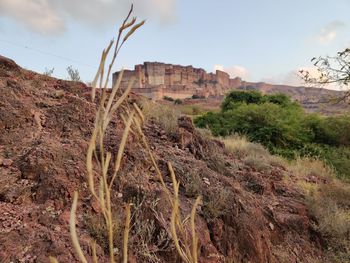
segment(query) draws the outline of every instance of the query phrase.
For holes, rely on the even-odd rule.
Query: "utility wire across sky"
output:
[[[67,61],[78,64],[84,66],[94,69],[97,69],[97,67],[88,64],[75,59],[73,59],[63,56],[52,53],[51,52],[43,51],[39,49],[31,47],[27,45],[22,45],[15,42],[3,39],[0,38],[0,42],[2,42],[8,45],[15,46],[21,48],[22,48],[35,52],[48,56],[54,57],[62,60]]]

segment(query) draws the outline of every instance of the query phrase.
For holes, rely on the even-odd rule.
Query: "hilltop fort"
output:
[[[231,79],[228,73],[218,70],[214,73],[208,73],[203,69],[190,66],[184,66],[168,64],[156,62],[145,62],[142,64],[135,66],[134,70],[124,70],[121,85],[122,88],[126,88],[128,85],[131,78],[135,77],[136,80],[132,88],[133,93],[134,92],[156,100],[161,99],[165,96],[171,97],[175,99],[182,99],[191,97],[195,95],[206,97],[213,96],[217,97],[225,95],[230,88],[240,86],[242,82],[240,78]],[[120,72],[113,73],[113,83],[115,83],[119,76]]]
[[[168,97],[175,99],[183,99],[190,98],[194,95],[204,98],[210,98],[221,102],[223,98],[231,89],[250,90],[258,90],[264,93],[283,93],[289,96],[294,100],[300,102],[305,109],[310,112],[322,112],[324,115],[344,112],[345,109],[348,110],[348,104],[344,102],[335,104],[329,103],[330,99],[344,96],[344,91],[331,90],[313,87],[297,86],[292,86],[280,84],[270,84],[262,82],[247,82],[238,77],[231,79],[228,73],[218,70],[214,73],[207,73],[204,69],[191,66],[185,66],[154,62],[145,62],[142,64],[136,65],[133,70],[124,70],[123,76],[121,82],[121,88],[125,90],[133,77],[135,81],[132,87],[133,92],[155,100],[159,100]],[[113,85],[117,80],[120,72],[113,73]]]

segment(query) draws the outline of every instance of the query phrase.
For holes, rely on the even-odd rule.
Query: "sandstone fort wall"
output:
[[[184,66],[168,64],[156,62],[145,62],[142,64],[135,66],[134,70],[124,70],[121,82],[121,88],[126,89],[132,78],[135,80],[131,90],[134,92],[156,100],[163,98],[165,96],[182,99],[191,97],[193,95],[206,96],[204,97],[215,96],[222,96],[230,89],[239,87],[242,82],[240,78],[230,79],[230,75],[225,72],[217,70],[215,73],[208,73],[203,69],[190,66]],[[121,72],[117,72],[113,74],[113,84],[116,82]]]

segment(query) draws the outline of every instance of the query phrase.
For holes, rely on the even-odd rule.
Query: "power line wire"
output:
[[[43,54],[44,55],[55,57],[62,60],[68,61],[89,67],[94,69],[98,69],[97,68],[96,66],[93,66],[83,62],[81,62],[77,60],[66,57],[52,53],[44,51],[25,45],[21,45],[15,42],[3,39],[0,39],[0,42],[6,43],[6,44],[22,48],[26,49]]]

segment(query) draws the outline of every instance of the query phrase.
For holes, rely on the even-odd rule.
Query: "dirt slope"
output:
[[[78,262],[71,246],[68,223],[73,190],[79,189],[80,193],[77,226],[83,249],[87,255],[92,255],[88,244],[92,238],[102,241],[99,222],[99,212],[87,190],[85,175],[85,154],[93,126],[95,105],[90,102],[90,89],[83,84],[54,79],[22,69],[9,59],[0,56],[0,258],[0,262],[48,262],[48,255],[56,256],[59,262]],[[225,153],[223,145],[219,142],[206,140],[196,131],[188,118],[181,117],[176,132],[168,134],[159,125],[150,121],[143,128],[156,157],[157,161],[165,176],[166,183],[171,190],[171,181],[166,166],[166,161],[171,161],[181,185],[180,190],[183,212],[188,213],[197,195],[202,193],[204,200],[198,211],[197,226],[200,242],[200,262],[321,262],[323,256],[321,238],[312,229],[312,221],[305,205],[303,195],[292,186],[285,183],[282,177],[291,176],[283,167],[271,166],[261,172],[244,164],[235,157]],[[122,206],[127,201],[133,201],[135,205],[130,242],[130,262],[180,262],[169,239],[169,225],[170,207],[165,198],[160,184],[145,151],[136,137],[130,135],[123,160],[123,170],[114,187],[113,197],[117,218],[123,218]],[[122,129],[119,120],[115,120],[116,129],[111,129],[106,142],[109,150],[116,152]],[[106,260],[104,243],[99,242],[98,253],[102,263]],[[138,100],[135,95],[130,100]]]

